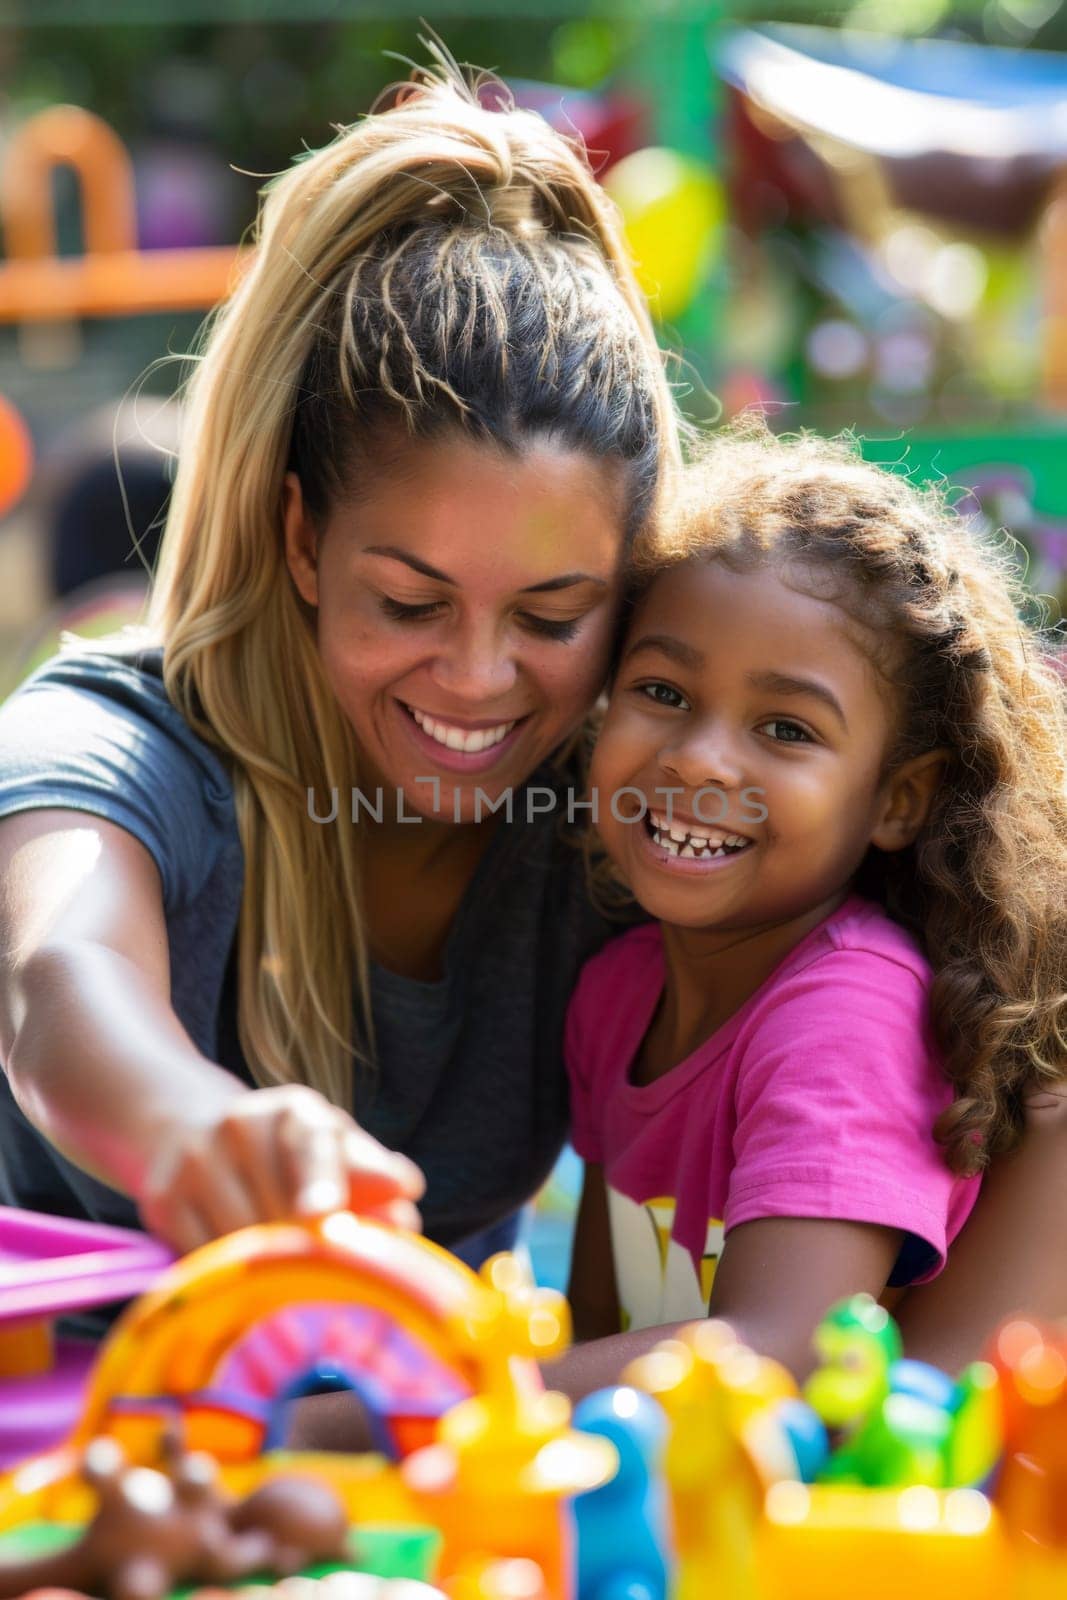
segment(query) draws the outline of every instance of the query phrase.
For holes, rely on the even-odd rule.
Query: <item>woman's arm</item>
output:
[[[421,1180],[413,1165],[385,1150],[321,1097],[300,1085],[253,1092],[198,1051],[170,1005],[169,951],[159,875],[149,851],[123,829],[86,814],[41,809],[8,817],[0,826],[0,1051],[15,1097],[27,1118],[73,1162],[136,1200],[146,1224],[182,1251],[251,1221],[343,1206],[356,1186],[366,1205],[403,1201],[402,1219],[410,1223]]]
[[[743,1343],[782,1362],[801,1379],[813,1365],[812,1336],[818,1321],[835,1301],[862,1290],[880,1294],[899,1251],[900,1235],[895,1230],[857,1223],[798,1218],[770,1218],[744,1223],[731,1231],[718,1264],[708,1314],[729,1321]],[[621,1334],[619,1324],[605,1187],[600,1167],[587,1169],[578,1221],[569,1293],[578,1340],[587,1340],[543,1368],[546,1383],[575,1399],[617,1380],[626,1363],[679,1332],[681,1322]]]
[[[1016,1313],[1050,1320],[1067,1316],[1067,1246],[1063,1240],[1067,1218],[1067,1095],[1050,1091],[1035,1095],[1027,1107],[1024,1137],[1016,1151],[992,1162],[971,1215],[951,1249],[944,1271],[932,1282],[909,1291],[893,1314],[899,1319],[907,1353],[955,1373],[969,1361],[981,1356],[1000,1321]]]

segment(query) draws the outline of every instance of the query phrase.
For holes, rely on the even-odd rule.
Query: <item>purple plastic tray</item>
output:
[[[146,1291],[174,1258],[163,1244],[134,1231],[0,1207],[0,1324],[43,1319],[132,1297]],[[59,1340],[52,1370],[32,1377],[0,1379],[0,1470],[56,1445],[72,1430],[79,1416],[86,1377],[97,1355],[96,1345]]]
[[[0,1323],[51,1317],[132,1297],[145,1291],[174,1259],[172,1252],[160,1242],[134,1231],[0,1207]]]

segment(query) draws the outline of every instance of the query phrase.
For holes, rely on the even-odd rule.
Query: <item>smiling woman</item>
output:
[[[536,769],[578,725],[605,679],[620,589],[624,508],[620,467],[542,437],[515,451],[463,437],[414,445],[394,437],[385,461],[362,473],[359,500],[338,507],[321,529],[306,510],[296,474],[287,479],[285,506],[286,553],[295,586],[315,616],[322,669],[358,740],[362,763],[371,782],[402,793],[408,810],[454,823],[473,821],[479,791],[492,803]]]
[[[0,1199],[113,1221],[143,1221],[181,1249],[255,1219],[355,1204],[416,1226],[476,1259],[511,1237],[511,1217],[548,1171],[565,1133],[562,1017],[580,962],[607,937],[558,814],[583,777],[571,752],[606,675],[626,555],[677,447],[670,392],[611,208],[578,149],[496,91],[492,111],[445,65],[418,79],[268,187],[252,267],[210,328],[188,392],[179,466],[145,638],[63,655],[37,673],[0,712],[0,867],[11,890],[2,903]],[[323,820],[307,798],[376,789],[398,803]],[[501,802],[522,790],[555,803],[508,812]]]

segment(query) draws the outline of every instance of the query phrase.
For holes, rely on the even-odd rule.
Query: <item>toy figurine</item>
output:
[[[577,1430],[609,1439],[618,1453],[619,1465],[615,1477],[601,1487],[578,1496],[574,1502],[578,1556],[577,1600],[667,1600],[668,1508],[661,1470],[667,1426],[662,1408],[650,1397],[630,1387],[602,1390],[581,1400],[572,1419]]]
[[[347,1560],[347,1516],[338,1498],[325,1483],[298,1477],[277,1478],[236,1503],[219,1488],[215,1463],[204,1454],[173,1452],[164,1472],[129,1465],[118,1443],[104,1437],[93,1440],[84,1453],[82,1475],[98,1496],[98,1511],[80,1539],[66,1549],[0,1567],[0,1597],[18,1600],[31,1590],[55,1585],[106,1596],[111,1600],[162,1600],[177,1584],[190,1582],[225,1583],[262,1573],[293,1574],[309,1564]]]
[[[991,1374],[982,1362],[971,1365],[958,1383],[929,1364],[902,1358],[900,1335],[887,1311],[863,1293],[837,1304],[818,1327],[813,1342],[822,1362],[805,1387],[804,1398],[830,1428],[839,1431],[836,1447],[818,1474],[819,1481],[885,1487],[920,1485],[935,1487],[970,1486],[984,1481],[994,1466],[1001,1446],[995,1406],[990,1399]]]

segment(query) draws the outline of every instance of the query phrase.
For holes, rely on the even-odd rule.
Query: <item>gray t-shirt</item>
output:
[[[530,821],[520,792],[511,824],[501,817],[448,936],[441,981],[419,982],[374,966],[370,975],[379,1064],[375,1076],[357,1072],[354,1115],[373,1135],[418,1162],[428,1178],[423,1214],[427,1236],[452,1248],[514,1214],[547,1174],[566,1134],[567,1106],[561,1041],[565,1009],[580,966],[615,930],[588,903],[579,853],[563,836],[563,775],[544,767],[529,780],[561,795],[559,807]],[[199,1050],[250,1083],[237,1035],[234,950],[245,866],[227,768],[219,754],[197,737],[165,694],[158,650],[117,654],[87,649],[53,658],[0,707],[0,816],[43,806],[84,811],[124,827],[148,849],[160,871],[170,951],[172,1005]],[[135,1227],[133,1205],[60,1157],[21,1115],[0,1073],[0,1202]]]

